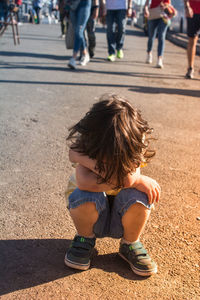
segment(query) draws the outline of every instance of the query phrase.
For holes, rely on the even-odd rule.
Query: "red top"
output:
[[[194,14],[200,14],[200,1],[190,0],[190,6],[192,7]]]
[[[152,0],[151,3],[150,8],[154,8],[160,5],[161,2],[169,4],[171,4],[171,1],[169,0]]]
[[[15,4],[20,5],[22,5],[22,0],[15,0]]]

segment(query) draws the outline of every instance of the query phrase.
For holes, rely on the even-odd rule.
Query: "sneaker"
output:
[[[122,59],[124,58],[124,54],[122,48],[121,50],[117,50],[117,58]]]
[[[138,275],[143,276],[149,276],[153,274],[157,273],[157,266],[155,262],[151,260],[151,259],[141,242],[135,242],[129,245],[127,244],[122,244],[120,245],[119,254],[123,259],[129,263],[133,272]]]
[[[71,244],[69,249],[67,251],[64,261],[67,266],[72,268],[81,270],[85,270],[89,269],[90,265],[90,260],[95,244],[96,238],[87,238],[79,236],[75,236],[74,239]]]
[[[189,79],[193,79],[194,77],[194,70],[191,66],[190,69],[189,67],[185,76],[185,78]]]
[[[64,39],[65,38],[65,34],[61,34],[59,37],[59,38]]]
[[[163,68],[163,65],[162,58],[158,58],[157,67],[158,68]]]
[[[81,59],[80,60],[79,64],[83,66],[87,66],[86,65],[90,60],[89,54],[87,53],[86,55],[82,55]]]
[[[116,58],[117,57],[113,54],[109,55],[107,59],[112,62],[114,62]]]
[[[146,63],[148,64],[152,64],[153,58],[152,57],[152,53],[147,53]]]
[[[68,65],[71,69],[76,69],[76,61],[73,57],[69,60]]]

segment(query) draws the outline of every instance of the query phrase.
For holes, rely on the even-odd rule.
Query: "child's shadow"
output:
[[[80,272],[69,268],[64,265],[64,257],[66,250],[69,246],[71,240],[59,239],[39,239],[35,240],[31,239],[32,240],[4,240],[0,241],[0,295],[6,294],[18,290],[35,286],[74,274]],[[102,269],[107,272],[116,272],[121,276],[133,280],[142,280],[139,276],[133,274],[129,267],[116,253],[112,254],[100,255],[99,256],[95,250],[92,261],[91,268],[97,268]]]

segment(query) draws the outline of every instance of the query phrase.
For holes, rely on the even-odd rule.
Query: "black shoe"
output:
[[[157,267],[156,263],[152,260],[144,247],[141,242],[136,242],[130,245],[124,244],[120,244],[119,254],[124,260],[128,262],[133,272],[138,275],[143,276],[149,276],[154,274],[157,273]]]
[[[90,58],[93,58],[95,54],[94,51],[94,49],[89,48],[88,50]]]
[[[79,236],[75,236],[74,239],[71,244],[69,249],[67,251],[64,261],[67,266],[76,269],[83,270],[87,270],[90,266],[90,259],[95,245],[96,239],[97,238],[87,238]]]

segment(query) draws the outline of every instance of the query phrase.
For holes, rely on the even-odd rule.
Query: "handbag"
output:
[[[162,18],[166,21],[170,20],[171,19],[175,16],[176,16],[177,12],[175,8],[170,4],[166,4],[163,2],[161,2],[157,7],[149,9],[149,18],[147,19],[152,20]]]
[[[149,15],[148,19],[151,20],[162,18],[163,14],[163,10],[161,6],[160,5],[154,8],[150,8],[149,11]]]
[[[81,0],[66,0],[66,5],[69,6],[70,9],[72,10],[76,10]]]
[[[74,31],[72,23],[70,20],[67,20],[66,27],[66,31],[65,40],[66,48],[69,49],[73,49],[74,45]]]

